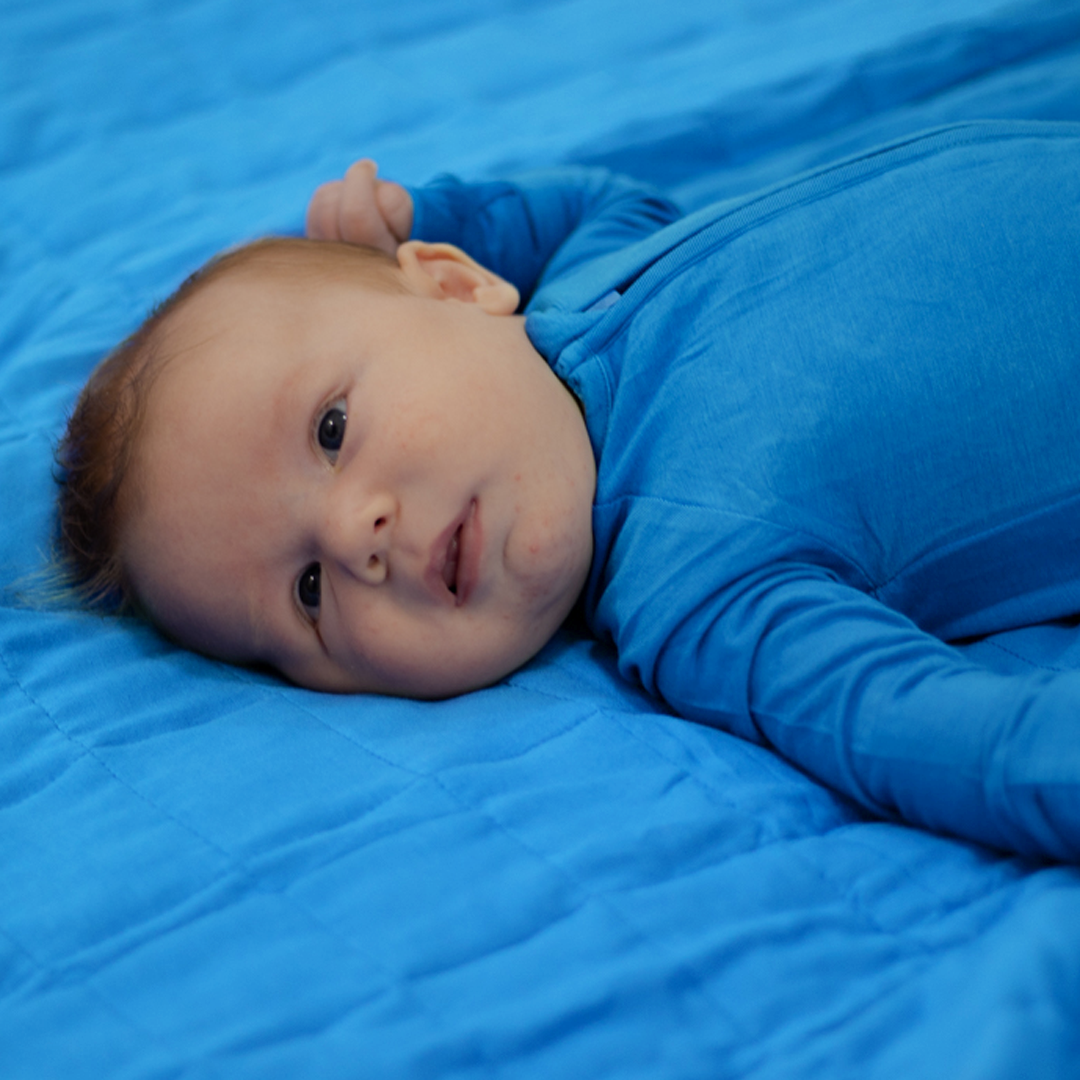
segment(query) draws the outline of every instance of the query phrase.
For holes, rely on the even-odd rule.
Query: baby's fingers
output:
[[[341,240],[338,222],[342,195],[343,181],[337,180],[322,184],[312,196],[307,209],[305,227],[306,237],[319,240]]]
[[[414,216],[414,207],[412,197],[404,187],[397,183],[389,181],[376,180],[376,200],[381,214],[395,240],[400,243],[407,241],[411,235]]]
[[[397,250],[398,242],[384,218],[376,197],[376,164],[368,159],[363,159],[350,166],[345,175],[338,213],[338,226],[341,239],[354,243],[372,246],[393,254]]]

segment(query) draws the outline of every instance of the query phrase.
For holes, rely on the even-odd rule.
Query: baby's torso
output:
[[[529,327],[542,351],[559,339],[553,366],[583,398],[599,465],[595,518],[597,553],[587,601],[599,629],[616,634],[633,620],[676,619],[702,601],[702,594],[769,565],[813,564],[896,607],[939,636],[956,637],[1080,609],[1080,594],[1063,596],[1058,573],[1041,595],[1039,545],[1060,545],[1080,532],[1080,387],[1080,138],[1071,126],[985,125],[950,129],[833,169],[669,230],[679,242],[645,241],[645,256],[591,314],[536,314]]]

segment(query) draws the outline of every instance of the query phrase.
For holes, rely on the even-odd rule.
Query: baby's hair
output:
[[[128,613],[139,607],[125,575],[120,553],[121,528],[129,501],[128,483],[151,386],[171,356],[167,340],[167,325],[192,298],[217,281],[234,273],[283,274],[329,279],[345,274],[365,285],[388,293],[405,291],[394,259],[381,251],[361,246],[296,238],[270,237],[218,254],[190,276],[169,297],[154,308],[140,327],[102,360],[82,390],[56,452],[58,496],[55,559],[61,576],[82,604],[105,612]]]

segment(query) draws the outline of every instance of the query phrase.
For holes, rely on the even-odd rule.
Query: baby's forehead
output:
[[[247,245],[213,260],[199,274],[200,281],[191,298],[230,285],[252,285],[258,292],[296,295],[326,286],[341,284],[366,287],[379,292],[405,292],[397,262],[380,252],[350,244],[294,238],[272,238]]]
[[[166,324],[168,336],[182,336],[194,329],[206,330],[210,324],[233,325],[240,319],[250,314],[269,314],[291,304],[300,302],[315,286],[309,275],[280,268],[253,265],[238,268],[216,275],[204,283],[172,312]]]
[[[128,551],[139,553],[142,592],[159,599],[176,617],[156,616],[170,632],[190,641],[203,612],[206,624],[199,633],[214,631],[214,653],[233,655],[251,637],[248,617],[239,619],[227,597],[243,595],[242,581],[264,545],[273,542],[277,483],[290,404],[289,386],[280,384],[280,374],[253,361],[251,351],[221,349],[222,339],[195,336],[171,358],[151,390],[132,471],[133,493],[126,529]],[[200,328],[195,309],[189,329]],[[251,604],[240,604],[243,615]]]
[[[161,325],[165,337],[182,338],[194,331],[197,335],[215,327],[219,330],[253,317],[272,321],[313,303],[323,293],[343,287],[379,297],[407,294],[411,291],[396,260],[378,251],[344,243],[281,237],[252,242],[212,260],[176,293],[179,301]]]
[[[157,369],[152,374],[147,395],[147,407],[152,409],[161,401],[171,401],[194,381],[193,391],[201,384],[215,384],[228,375],[228,367],[244,364],[247,380],[262,381],[269,373],[257,363],[244,362],[251,349],[257,357],[260,343],[269,344],[280,339],[298,324],[299,317],[311,304],[305,301],[303,282],[291,283],[273,276],[230,275],[210,282],[171,312],[158,331],[150,361]]]

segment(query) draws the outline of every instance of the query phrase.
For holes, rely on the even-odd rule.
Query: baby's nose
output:
[[[327,557],[339,563],[353,576],[369,584],[378,585],[384,581],[388,572],[388,558],[397,512],[396,501],[388,493],[378,493],[366,497],[351,505],[342,500],[332,504],[328,509],[324,540]]]

